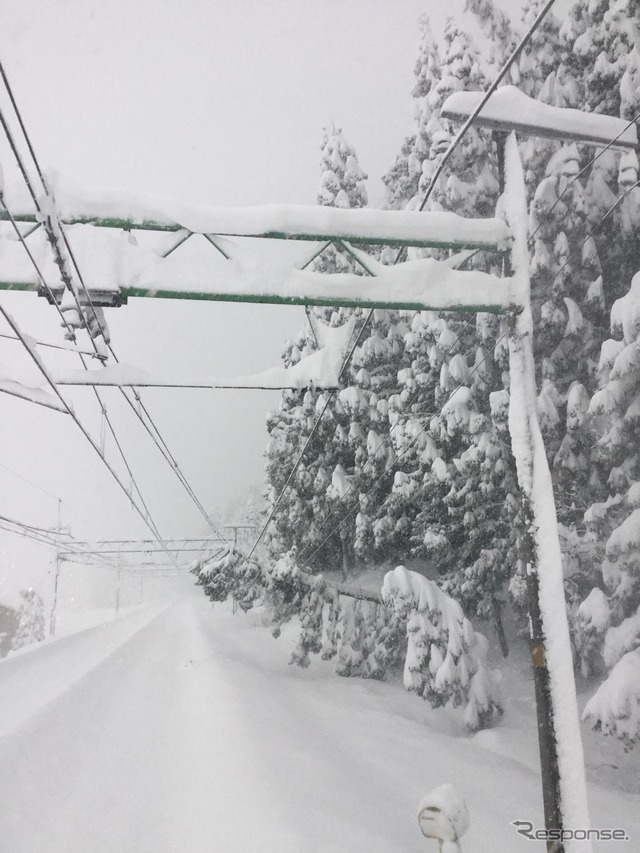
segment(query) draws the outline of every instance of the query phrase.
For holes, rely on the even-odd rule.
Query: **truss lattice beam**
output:
[[[483,249],[489,251],[506,251],[511,243],[508,226],[498,218],[476,219],[465,218],[449,212],[392,211],[369,209],[342,209],[312,205],[272,205],[242,208],[226,207],[194,208],[165,201],[165,214],[159,202],[156,210],[145,212],[144,205],[120,203],[118,213],[104,214],[98,212],[102,205],[67,201],[62,193],[56,196],[56,206],[63,224],[88,224],[103,228],[168,232],[187,231],[211,236],[244,237],[323,242],[344,241],[348,243],[450,249]],[[34,211],[11,208],[15,221],[37,223],[38,219]],[[0,220],[8,216],[3,210]]]

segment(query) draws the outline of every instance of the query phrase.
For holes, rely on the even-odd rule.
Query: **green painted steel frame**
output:
[[[392,299],[388,301],[347,298],[332,296],[323,298],[315,296],[309,298],[303,297],[254,294],[239,294],[200,292],[190,292],[167,290],[151,290],[143,288],[125,287],[120,290],[120,295],[124,304],[131,297],[152,297],[166,299],[181,299],[224,302],[290,305],[341,307],[385,308],[399,310],[412,310],[417,311],[430,310],[472,313],[477,312],[499,314],[506,313],[503,305],[480,304],[458,305],[444,308],[440,306],[430,306],[423,302],[404,302]]]
[[[414,238],[407,240],[396,238],[339,234],[335,235],[320,233],[295,233],[284,231],[267,231],[255,234],[230,231],[216,234],[203,234],[206,238],[219,236],[228,237],[245,237],[253,239],[271,239],[310,242],[345,242],[357,245],[380,245],[400,247],[432,248],[449,250],[478,249],[498,253],[506,251],[505,247],[487,240],[470,240],[466,241],[456,240],[422,240]],[[193,233],[176,223],[163,223],[147,220],[138,221],[124,218],[103,218],[95,216],[80,216],[61,220],[63,225],[85,224],[103,228],[118,229],[128,231],[174,232],[184,231]],[[13,214],[14,221],[40,224],[35,214],[26,213]],[[9,221],[5,212],[0,210],[0,221]]]
[[[203,301],[313,306],[379,308],[420,311],[425,310],[443,310],[465,313],[479,312],[497,314],[505,313],[504,304],[479,303],[457,304],[443,309],[441,305],[432,306],[423,301],[403,301],[331,296],[325,298],[317,296],[309,297],[252,293],[246,294],[199,291],[186,291],[178,289],[156,289],[123,286],[117,290],[91,293],[94,305],[104,307],[120,307],[132,297],[141,298],[181,299]],[[184,232],[184,238],[169,250],[168,255],[196,233],[177,225],[168,227],[158,223],[145,221],[142,225],[128,219],[74,219],[73,223],[91,224],[95,226],[128,230],[148,230],[173,233]],[[375,275],[351,249],[347,238],[313,235],[289,235],[282,232],[270,232],[253,236],[272,239],[320,240],[319,254],[328,246],[333,244],[340,251],[350,255],[370,275]],[[0,290],[24,292],[35,292],[52,302],[52,296],[36,282],[0,281]],[[391,241],[385,240],[384,245],[404,245],[449,248],[459,248],[462,244],[444,244]],[[224,257],[228,257],[224,249],[215,241],[218,235],[202,234]],[[37,222],[36,217],[30,214],[14,216],[15,221]],[[487,249],[486,244],[464,244],[466,248]],[[57,300],[60,288],[55,286],[51,289]],[[376,244],[375,238],[367,238],[367,244]],[[305,267],[313,260],[308,258]],[[0,211],[0,220],[4,212]]]

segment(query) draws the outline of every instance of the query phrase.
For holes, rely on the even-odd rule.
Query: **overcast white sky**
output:
[[[381,176],[390,165],[412,123],[410,94],[420,12],[430,12],[436,30],[443,21],[442,4],[427,0],[321,0],[46,0],[1,4],[0,52],[41,162],[80,183],[161,194],[196,203],[223,205],[281,202],[315,203],[322,125],[335,120],[357,149],[361,165],[369,175],[370,200],[382,197]],[[148,536],[147,531],[76,428],[66,417],[3,395],[0,399],[0,513],[35,524],[54,524],[57,503],[6,471],[5,465],[65,501],[63,519],[78,537]],[[158,371],[164,367],[192,374],[230,375],[255,372],[278,363],[284,339],[297,333],[304,320],[303,309],[147,300],[108,313],[114,346],[121,360]],[[215,509],[248,492],[261,477],[265,411],[277,403],[277,395],[255,392],[156,390],[144,395],[169,444],[205,506]],[[165,536],[200,534],[207,528],[140,427],[111,391],[104,394],[154,518]],[[0,599],[13,600],[18,589],[30,582],[45,587],[51,552],[0,532]],[[55,311],[35,295],[3,293],[0,298],[26,331],[45,340],[61,340]],[[0,340],[0,364],[23,364],[18,345]],[[73,394],[79,412],[87,417],[92,403],[88,389]],[[462,0],[449,0],[446,13],[461,15]],[[6,151],[1,160],[6,174],[14,168]],[[519,10],[519,0],[512,0],[506,8]]]

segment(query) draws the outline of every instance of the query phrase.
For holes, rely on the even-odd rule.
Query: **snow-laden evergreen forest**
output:
[[[376,310],[354,353],[340,391],[287,391],[267,419],[266,544],[249,559],[241,551],[198,563],[194,571],[214,602],[232,594],[244,610],[262,599],[270,603],[276,635],[285,620],[301,619],[301,634],[292,662],[305,667],[313,653],[334,661],[337,674],[380,679],[404,665],[404,685],[436,706],[463,704],[465,724],[473,730],[495,724],[503,711],[495,676],[486,665],[486,642],[497,644],[506,658],[515,635],[526,636],[526,570],[518,545],[522,511],[507,424],[510,379],[506,338],[508,320],[480,313],[473,316]],[[565,590],[576,673],[590,685],[601,685],[584,711],[584,722],[632,747],[640,735],[640,468],[638,463],[640,286],[640,195],[637,154],[531,137],[520,144],[528,192],[538,411],[553,479],[562,544]],[[640,111],[640,14],[633,2],[580,0],[562,22],[550,12],[504,81],[546,104],[618,116],[637,123]],[[387,210],[417,209],[458,127],[441,116],[443,102],[455,91],[484,90],[545,4],[526,1],[519,16],[510,17],[490,0],[466,0],[484,38],[478,48],[471,31],[449,18],[441,38],[435,37],[426,14],[421,18],[413,87],[414,129],[384,176]],[[425,209],[478,217],[493,216],[499,194],[496,142],[489,131],[471,129],[441,175]],[[342,126],[328,125],[321,143],[317,204],[342,208],[366,207],[366,152],[357,153],[349,141],[347,115]],[[332,244],[313,261],[315,271],[369,273],[379,265],[396,264],[398,251],[389,247],[360,254]],[[340,326],[361,309],[312,309],[297,339],[286,342],[282,362],[290,367],[317,349],[316,324]],[[499,272],[501,260],[479,250],[455,261],[464,267]],[[409,250],[409,258],[448,256],[444,250]]]

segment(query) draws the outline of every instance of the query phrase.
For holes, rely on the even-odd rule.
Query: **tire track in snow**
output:
[[[179,604],[151,622],[21,730],[0,744],[0,757],[4,770],[0,783],[0,844],[12,853],[73,851],[79,853],[189,851],[251,851],[253,830],[247,830],[247,806],[258,821],[269,822],[260,800],[247,790],[257,774],[250,756],[230,752],[224,740],[236,741],[241,735],[215,680],[216,669],[212,665],[204,678],[190,663],[209,649],[203,648],[191,603]],[[210,740],[216,725],[223,735]]]

